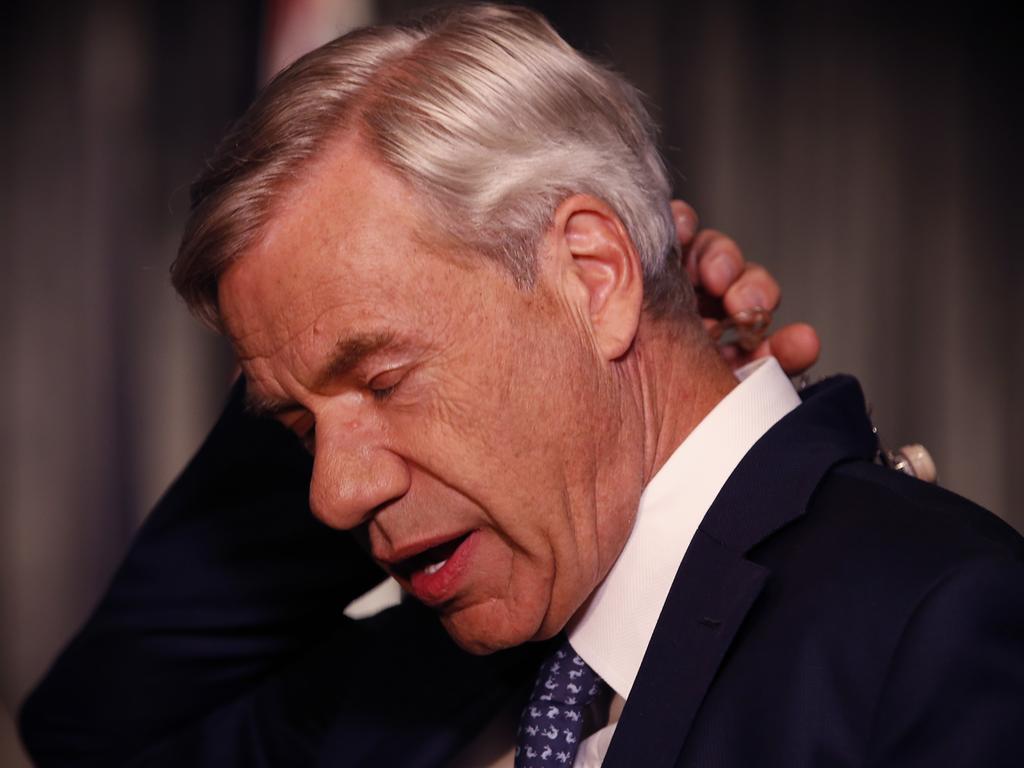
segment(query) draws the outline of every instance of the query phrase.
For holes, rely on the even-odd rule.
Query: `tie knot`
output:
[[[571,765],[578,749],[583,727],[584,710],[606,686],[597,674],[574,650],[567,639],[541,665],[533,691],[520,719],[515,762],[516,768],[532,768],[532,766]]]

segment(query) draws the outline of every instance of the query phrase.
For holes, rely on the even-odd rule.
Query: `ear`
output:
[[[610,207],[597,198],[587,195],[574,195],[561,203],[556,210],[552,230],[555,262],[568,299],[576,305],[589,323],[594,338],[605,359],[614,360],[624,355],[632,343],[637,331],[643,303],[642,269],[638,254],[622,222]]]

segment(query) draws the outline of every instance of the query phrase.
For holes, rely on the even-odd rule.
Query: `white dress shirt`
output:
[[[612,722],[582,741],[573,768],[598,768],[607,752],[621,709],[630,692],[682,558],[703,517],[725,483],[746,453],[776,422],[800,404],[800,398],[775,358],[763,358],[735,371],[741,383],[713,408],[662,466],[642,493],[637,517],[623,550],[607,576],[566,629],[574,649],[608,684],[616,694],[612,707]]]
[[[769,356],[735,371],[740,384],[716,405],[667,460],[641,494],[636,520],[623,550],[607,576],[566,628],[575,651],[607,682],[614,692],[609,724],[582,741],[573,768],[599,768],[607,751],[619,716],[632,687],[673,580],[696,529],[729,476],[756,441],[779,420],[800,404],[799,396],[775,359]],[[512,768],[515,728],[520,713],[508,706],[452,765],[458,768]]]

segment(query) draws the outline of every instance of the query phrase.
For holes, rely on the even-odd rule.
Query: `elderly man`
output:
[[[839,376],[798,395],[772,357],[733,374],[703,330],[676,248],[668,183],[641,100],[622,79],[571,50],[534,12],[474,6],[446,12],[420,23],[359,31],[309,54],[275,80],[221,146],[197,186],[193,213],[174,270],[175,285],[197,314],[229,336],[241,360],[247,410],[286,425],[314,456],[308,504],[320,522],[354,537],[416,600],[363,623],[321,618],[327,599],[343,604],[372,584],[376,573],[342,535],[315,537],[305,520],[268,521],[237,500],[237,485],[281,503],[281,467],[302,467],[290,445],[256,457],[251,445],[267,426],[231,410],[192,468],[147,525],[106,601],[26,709],[25,733],[40,759],[60,765],[62,755],[144,765],[386,765],[485,764],[608,766],[1017,765],[1017,732],[1024,723],[1024,543],[993,517],[960,498],[874,465],[876,444],[856,382]],[[84,676],[118,657],[135,672],[103,695],[83,696]],[[104,711],[84,716],[90,726],[126,731],[89,740],[59,702],[73,695]],[[181,582],[152,604],[146,573],[180,556]],[[233,589],[257,593],[238,606],[225,599]],[[432,628],[433,613],[461,650]],[[40,743],[60,733],[59,748]]]

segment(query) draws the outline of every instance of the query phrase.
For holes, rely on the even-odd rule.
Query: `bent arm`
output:
[[[255,419],[243,411],[241,382],[211,435],[141,528],[98,608],[24,704],[20,725],[24,742],[38,765],[117,765],[260,686],[272,673],[292,665],[306,650],[329,638],[342,645],[350,641],[355,627],[342,615],[346,605],[384,577],[347,534],[331,530],[313,520],[307,505],[310,461],[288,432],[275,423]]]

